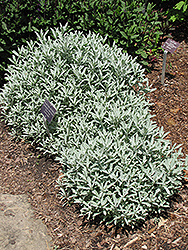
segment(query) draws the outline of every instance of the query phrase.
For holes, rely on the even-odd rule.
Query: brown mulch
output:
[[[17,142],[9,137],[8,128],[1,120],[0,125],[0,192],[14,194],[27,194],[32,205],[36,213],[36,217],[41,218],[47,226],[50,234],[57,249],[77,249],[81,250],[88,249],[106,249],[110,250],[131,249],[147,249],[151,250],[164,249],[184,250],[188,249],[188,181],[184,182],[183,186],[178,195],[172,197],[171,207],[157,219],[151,218],[138,228],[133,230],[117,228],[112,226],[107,228],[103,225],[99,225],[83,221],[78,212],[75,206],[67,206],[63,207],[63,203],[58,195],[59,191],[56,185],[56,181],[60,173],[61,165],[53,161],[53,159],[44,156],[32,146],[22,141]],[[168,53],[165,85],[161,86],[160,79],[162,64],[162,54],[158,59],[152,71],[148,76],[150,82],[156,90],[150,96],[152,104],[151,112],[157,116],[153,118],[159,126],[163,126],[165,132],[170,132],[167,137],[173,143],[182,144],[182,151],[184,155],[188,155],[188,49],[188,44],[186,40],[182,40],[179,49],[172,55]],[[188,171],[186,173],[188,179]]]

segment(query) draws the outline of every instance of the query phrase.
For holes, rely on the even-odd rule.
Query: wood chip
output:
[[[144,249],[148,249],[147,246],[148,245],[144,245],[140,248]]]
[[[134,243],[141,238],[137,236],[138,237],[136,237],[127,243],[124,247],[124,249]]]
[[[175,114],[179,113],[177,112],[180,111],[180,108],[176,108],[174,109],[170,109],[170,112],[174,114]]]
[[[172,244],[177,244],[182,238],[183,237],[179,237],[179,238],[172,242]]]
[[[113,250],[115,245],[116,244],[112,244],[111,248],[109,249],[112,250]]]
[[[167,124],[171,126],[177,125],[176,124],[176,123],[174,119],[173,118],[169,118],[167,121]]]
[[[156,227],[154,227],[148,231],[148,235],[149,234],[153,233],[156,229]]]
[[[159,228],[164,225],[166,224],[167,220],[166,218],[166,220],[162,217],[161,216],[159,223],[158,224],[158,228]]]

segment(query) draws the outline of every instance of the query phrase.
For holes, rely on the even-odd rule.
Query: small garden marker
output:
[[[169,38],[168,38],[162,46],[163,50],[164,48],[163,62],[162,69],[161,84],[165,85],[164,84],[165,73],[166,65],[167,53],[170,52],[170,53],[174,53],[174,51],[178,48],[180,44],[177,42]]]
[[[50,102],[46,99],[44,103],[41,108],[41,113],[43,114],[43,118],[45,126],[47,130],[48,136],[49,134],[49,132],[46,122],[47,119],[50,124],[56,112],[56,110]]]

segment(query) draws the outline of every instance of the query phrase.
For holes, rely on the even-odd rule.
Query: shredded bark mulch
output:
[[[187,178],[178,194],[171,198],[171,206],[167,211],[156,218],[150,218],[143,224],[133,230],[126,228],[116,228],[113,226],[106,227],[106,226],[88,222],[79,216],[79,212],[77,206],[64,206],[59,195],[59,190],[56,186],[56,181],[60,175],[61,165],[55,162],[52,158],[44,156],[31,145],[22,141],[16,141],[12,139],[9,134],[9,128],[0,120],[0,193],[21,194],[27,194],[34,209],[37,218],[41,218],[48,228],[50,234],[53,239],[54,249],[61,249],[65,250],[76,249],[82,250],[87,249],[106,249],[110,250],[131,249],[141,249],[158,250],[156,249],[184,250],[188,249],[188,171],[185,173]],[[156,90],[150,94],[150,99],[153,104],[151,108],[151,113],[157,115],[153,118],[159,126],[163,126],[165,132],[169,132],[167,138],[173,143],[182,144],[182,151],[185,157],[188,153],[188,52],[188,45],[187,41],[182,39],[181,44],[177,51],[173,54],[168,54],[165,82],[164,86],[160,84],[160,79],[162,67],[162,54],[154,65],[154,69],[147,76],[150,82]]]

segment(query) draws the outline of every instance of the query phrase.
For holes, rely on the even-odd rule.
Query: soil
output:
[[[171,207],[157,218],[150,218],[143,224],[133,230],[126,228],[123,229],[112,226],[99,225],[94,222],[90,222],[79,216],[79,212],[77,206],[63,206],[56,183],[57,178],[60,176],[61,165],[57,163],[50,157],[45,156],[29,144],[23,141],[16,141],[9,136],[9,128],[0,120],[0,193],[7,193],[15,195],[26,194],[29,198],[30,203],[34,209],[36,218],[40,218],[47,226],[49,233],[53,240],[54,249],[60,249],[64,250],[77,249],[81,250],[88,249],[98,250],[99,249],[118,250],[123,249],[144,249],[155,250],[159,249],[168,250],[184,250],[188,249],[188,170],[185,174],[187,179],[183,181],[183,185],[178,194],[171,198]],[[166,137],[174,143],[182,143],[182,151],[185,157],[188,153],[188,66],[188,41],[184,31],[178,27],[179,31],[172,34],[172,38],[181,44],[174,54],[168,53],[166,70],[165,85],[161,85],[160,79],[162,67],[163,55],[161,54],[155,63],[152,72],[147,74],[150,83],[156,90],[149,95],[152,103],[151,113],[155,115],[154,119],[159,126],[163,126],[165,132],[170,132]]]

